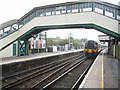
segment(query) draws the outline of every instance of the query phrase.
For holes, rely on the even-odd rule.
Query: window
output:
[[[3,30],[0,30],[0,37],[3,37]]]
[[[98,48],[97,47],[97,42],[94,42],[94,49]]]
[[[66,13],[66,6],[61,6],[61,12],[62,14]]]
[[[72,12],[78,12],[78,4],[74,4],[73,6],[72,4]]]
[[[13,31],[18,29],[18,24],[14,24],[13,26],[12,24],[12,29]]]
[[[60,7],[56,7],[56,14],[61,14],[66,13],[66,6],[58,6]]]
[[[40,9],[40,15],[38,16],[44,16],[44,9]]]
[[[82,3],[82,7],[83,11],[92,11],[92,3]]]
[[[4,30],[4,34],[5,36],[10,33],[10,31],[11,27],[9,26],[10,27],[6,27]]]
[[[56,7],[56,15],[60,14],[60,7]]]
[[[51,8],[51,15],[55,15],[55,7],[53,8]]]
[[[103,14],[103,5],[99,3],[94,3],[95,11],[96,12],[101,13],[99,14]]]
[[[36,11],[36,16],[40,16],[40,9],[39,9],[37,10]]]
[[[51,15],[52,10],[50,9],[52,8],[47,8],[46,11],[46,16],[49,15]]]
[[[35,12],[32,12],[30,15],[30,20],[32,20],[35,16]]]
[[[67,5],[67,13],[71,13],[72,11],[72,5]]]
[[[109,6],[105,6],[105,15],[110,17],[114,17],[115,15],[114,16],[115,12],[115,9],[114,8]]]

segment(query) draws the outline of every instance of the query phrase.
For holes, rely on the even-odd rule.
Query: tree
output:
[[[81,42],[83,42],[83,43],[87,41],[87,38],[83,38],[82,37]]]
[[[47,40],[47,46],[52,46],[53,44],[53,40],[54,39],[50,38],[48,39]]]
[[[75,40],[73,43],[74,46],[77,50],[78,45],[79,47],[80,42]]]
[[[62,39],[58,36],[56,36],[56,39]]]

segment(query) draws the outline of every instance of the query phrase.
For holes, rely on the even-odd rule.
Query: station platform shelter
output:
[[[99,41],[102,42],[108,42],[108,53],[113,56],[117,59],[119,59],[120,61],[120,41],[112,37],[105,35],[99,35],[98,38],[99,36]]]

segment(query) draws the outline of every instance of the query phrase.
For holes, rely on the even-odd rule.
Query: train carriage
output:
[[[84,47],[84,51],[86,58],[95,58],[98,53],[98,42],[91,40],[89,40],[85,42]]]

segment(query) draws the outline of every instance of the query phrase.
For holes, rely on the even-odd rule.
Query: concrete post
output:
[[[115,39],[115,60],[117,57],[117,47],[118,41],[119,40]]]

